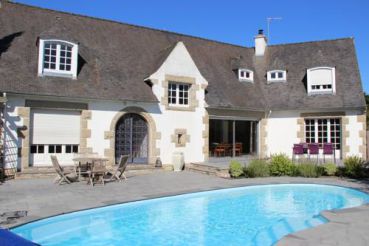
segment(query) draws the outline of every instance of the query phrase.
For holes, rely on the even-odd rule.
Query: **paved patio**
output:
[[[119,183],[109,183],[104,186],[91,187],[83,183],[77,183],[59,186],[52,184],[52,179],[14,180],[8,181],[0,185],[0,214],[7,212],[23,210],[28,211],[28,215],[12,221],[8,224],[2,224],[3,227],[9,227],[41,218],[83,209],[136,200],[200,191],[258,184],[291,183],[314,183],[340,185],[359,189],[369,192],[369,185],[365,182],[357,182],[335,178],[302,178],[280,177],[245,179],[229,180],[186,171],[180,173],[157,171],[151,174],[129,177],[127,182]],[[320,226],[289,235],[282,239],[278,245],[367,245],[369,241],[369,235],[367,231],[369,227],[369,206],[365,205],[357,208],[342,210],[338,212],[324,212],[324,214],[331,222]]]

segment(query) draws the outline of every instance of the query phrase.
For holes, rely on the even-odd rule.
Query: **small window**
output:
[[[30,153],[32,154],[43,153],[44,153],[44,145],[31,145]]]
[[[181,83],[169,82],[168,87],[168,103],[169,105],[180,106],[188,106],[189,104],[189,93],[190,85]]]
[[[55,152],[58,153],[62,153],[62,145],[56,145],[55,148]]]
[[[286,71],[282,70],[276,70],[272,71],[268,71],[267,76],[268,83],[269,82],[286,82]]]
[[[55,145],[49,145],[48,148],[48,153],[55,153]]]
[[[335,92],[335,68],[333,67],[318,67],[316,68],[312,68],[307,70],[307,87],[308,93],[309,95],[320,94],[334,94]]]
[[[38,145],[38,153],[44,153],[44,145]]]
[[[65,153],[78,153],[78,145],[66,145],[65,148]]]
[[[78,153],[78,145],[73,145],[72,148],[72,152],[74,153]]]
[[[76,78],[78,60],[78,45],[70,42],[58,40],[40,40],[39,61],[39,76],[43,76],[47,75],[54,76],[63,76]]]
[[[32,153],[30,154],[34,154],[37,153],[37,145],[32,145],[31,148],[30,152]]]
[[[65,149],[65,153],[72,153],[72,145],[66,145]]]
[[[238,76],[240,81],[246,81],[253,82],[253,72],[251,70],[245,69],[239,69],[238,72]]]

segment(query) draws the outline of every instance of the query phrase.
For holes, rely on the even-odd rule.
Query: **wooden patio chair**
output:
[[[243,151],[243,144],[239,142],[235,143],[235,155],[238,156],[242,155]]]
[[[116,180],[120,182],[122,181],[122,177],[125,179],[123,180],[127,180],[127,179],[124,173],[128,164],[128,161],[129,155],[121,155],[119,162],[116,169],[114,170],[112,175],[109,181],[111,181]]]
[[[226,144],[219,144],[215,147],[214,152],[215,156],[219,157],[219,156],[223,155],[224,157],[226,154],[227,148]]]
[[[89,179],[88,183],[90,183],[93,187],[99,180],[102,185],[106,185],[105,184],[104,176],[106,175],[107,171],[105,164],[101,162],[94,162],[90,171],[87,171],[89,175]]]
[[[56,183],[57,181],[60,186],[63,182],[65,182],[69,184],[75,181],[76,181],[77,177],[78,176],[74,176],[76,175],[66,173],[60,165],[56,156],[52,155],[50,156],[51,158],[52,164],[58,176],[55,182]]]

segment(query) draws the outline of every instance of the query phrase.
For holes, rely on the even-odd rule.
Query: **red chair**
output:
[[[331,155],[334,160],[334,164],[336,160],[335,157],[335,152],[334,147],[332,143],[324,143],[323,146],[323,159],[325,163],[325,155]]]
[[[304,149],[303,144],[294,144],[293,148],[293,152],[292,159],[294,160],[296,156],[299,156],[304,155]]]
[[[311,155],[316,155],[317,157],[317,162],[319,162],[319,144],[315,143],[312,143],[308,144],[308,156],[310,161]]]

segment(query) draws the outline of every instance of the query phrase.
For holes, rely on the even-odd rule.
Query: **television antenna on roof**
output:
[[[282,17],[267,17],[267,38],[270,43],[270,25],[273,20],[282,20]]]

